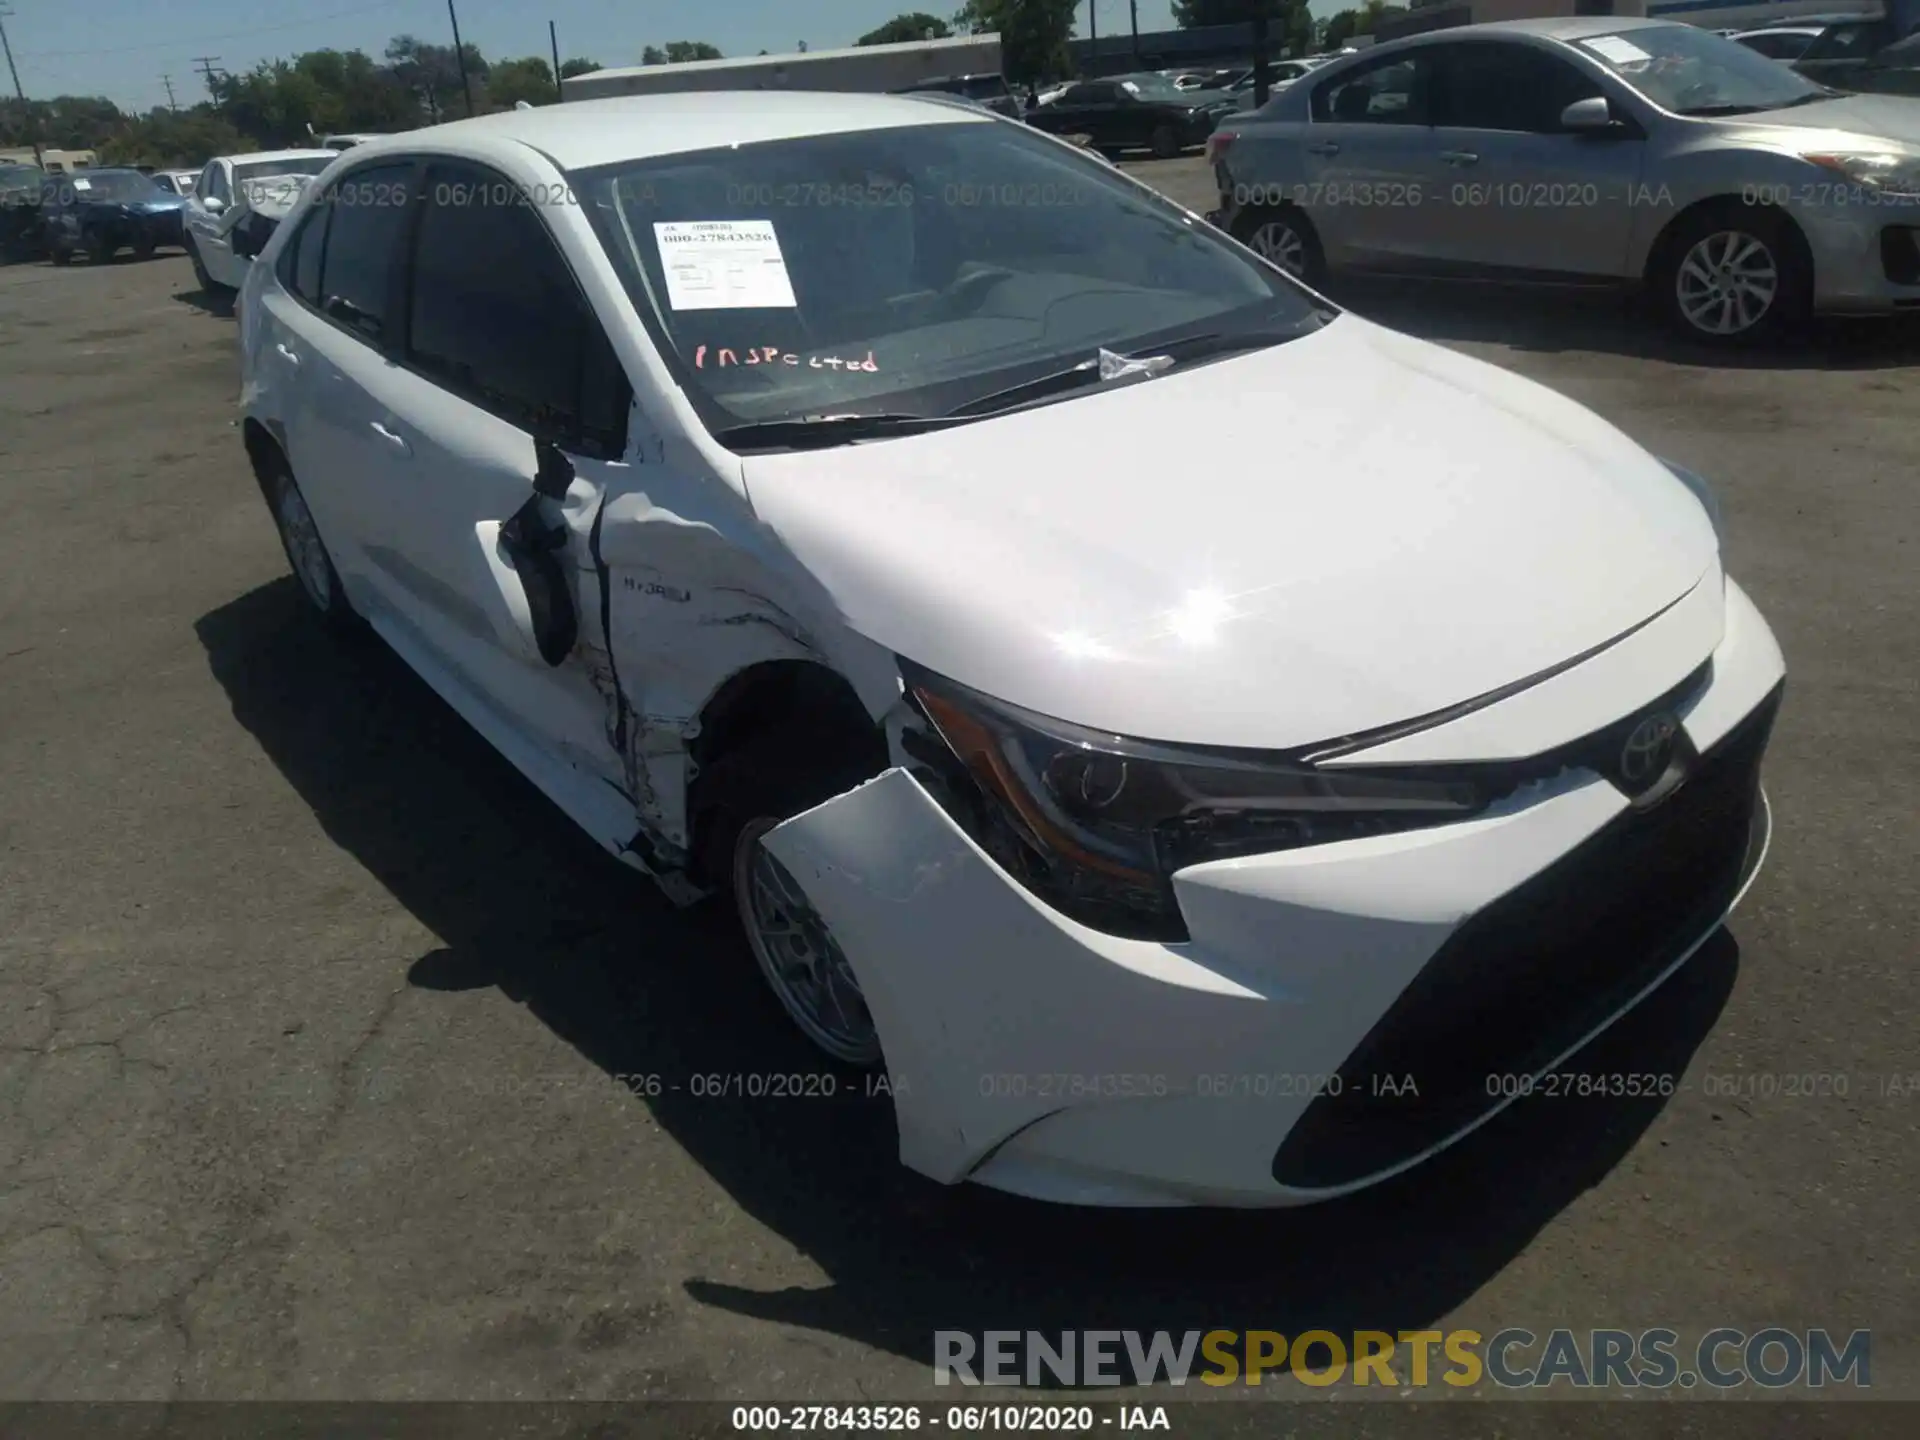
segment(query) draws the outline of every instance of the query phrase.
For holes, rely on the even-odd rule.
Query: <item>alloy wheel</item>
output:
[[[1261,222],[1253,231],[1248,242],[1250,248],[1260,255],[1296,277],[1304,276],[1306,265],[1306,246],[1299,232],[1288,221],[1273,219]]]
[[[780,822],[762,817],[744,827],[735,846],[733,888],[742,924],[766,980],[791,1018],[815,1044],[839,1061],[868,1067],[880,1060],[881,1050],[876,1028],[850,964],[824,922],[786,868],[762,843],[763,836]]]
[[[328,557],[314,520],[297,486],[284,473],[276,480],[274,509],[293,570],[315,608],[324,613],[331,610],[333,585]]]
[[[1760,324],[1772,310],[1780,293],[1780,269],[1770,248],[1757,237],[1738,230],[1724,230],[1703,237],[1691,247],[1681,261],[1675,276],[1675,297],[1680,313],[1690,327],[1718,338],[1744,334]]]

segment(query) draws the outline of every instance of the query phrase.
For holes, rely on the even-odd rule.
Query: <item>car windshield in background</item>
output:
[[[1195,92],[1180,89],[1174,82],[1163,77],[1144,77],[1134,76],[1122,79],[1118,82],[1142,99],[1190,103]]]
[[[1621,33],[1583,38],[1576,44],[1654,104],[1673,113],[1698,116],[1746,114],[1804,104],[1831,97],[1833,92],[1735,41],[1687,25],[1675,24],[1632,29]]]
[[[1319,306],[1291,283],[1102,164],[1021,127],[958,119],[656,157],[575,174],[573,184],[642,315],[672,356],[711,429],[850,413],[940,415],[1111,349],[1122,352],[1199,334],[1287,332],[1316,324]]]
[[[137,171],[111,171],[90,169],[67,178],[58,188],[71,194],[61,197],[82,200],[101,200],[124,203],[162,198],[165,194],[151,178]]]
[[[273,161],[252,162],[234,166],[234,182],[239,185],[257,179],[291,175],[317,176],[338,157],[331,153],[324,156],[304,157]]]

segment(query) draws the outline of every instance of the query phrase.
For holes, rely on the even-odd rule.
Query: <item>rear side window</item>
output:
[[[310,292],[302,292],[330,318],[378,343],[392,333],[395,319],[388,312],[393,265],[406,224],[412,164],[403,162],[371,166],[347,174],[315,200],[316,214],[323,210],[326,218],[324,252]],[[301,235],[302,262],[296,267],[296,278],[307,271],[304,256],[311,226]]]
[[[589,453],[617,458],[624,445],[628,390],[617,358],[538,209],[523,202],[518,187],[498,175],[467,165],[434,165],[427,174],[412,264],[407,358],[417,370],[501,418],[530,431],[549,432]]]
[[[291,293],[310,304],[318,306],[321,300],[321,271],[329,209],[323,205],[317,205],[308,211],[299,228],[283,249],[276,274],[282,285]]]
[[[1426,91],[1431,65],[1429,53],[1421,52],[1403,57],[1385,57],[1372,63],[1348,68],[1322,82],[1311,94],[1311,117],[1318,123],[1426,124]]]

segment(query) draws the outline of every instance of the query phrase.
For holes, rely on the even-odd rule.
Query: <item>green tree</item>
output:
[[[566,60],[561,64],[560,73],[563,79],[594,72],[604,68],[599,61],[581,57],[574,57]]]
[[[1379,24],[1406,13],[1406,7],[1383,3],[1383,0],[1368,0],[1359,10],[1343,10],[1330,17],[1326,23],[1323,36],[1323,45],[1329,49],[1337,49],[1345,45],[1353,36],[1372,34]]]
[[[0,142],[10,147],[24,147],[37,141],[46,148],[75,149],[96,148],[121,130],[127,119],[113,102],[101,96],[60,95],[44,101],[28,101],[24,106],[16,99],[0,100]]]
[[[1184,29],[1224,25],[1244,25],[1264,15],[1269,25],[1269,41],[1280,54],[1301,55],[1313,49],[1314,23],[1305,0],[1172,0],[1172,9],[1177,24]]]
[[[417,97],[430,120],[455,119],[465,114],[459,58],[453,47],[426,43],[411,35],[396,36],[383,52],[389,68],[399,82]],[[480,107],[482,85],[490,68],[482,53],[469,42],[462,47],[468,73],[476,88],[475,105]]]
[[[953,33],[947,22],[924,12],[912,12],[899,15],[859,38],[855,44],[863,46],[933,40],[949,38]]]
[[[1068,42],[1073,33],[1077,0],[970,0],[952,19],[953,29],[970,34],[998,33],[1001,41],[1003,71],[1016,84],[1073,73]]]
[[[236,129],[210,102],[177,112],[158,106],[145,116],[129,120],[124,130],[99,149],[103,163],[153,166],[157,168],[198,168],[213,155],[240,153],[261,148],[259,140]]]
[[[702,60],[712,60],[724,58],[722,52],[706,41],[669,41],[663,49],[652,45],[643,48],[642,63],[648,65],[667,63],[676,64]]]
[[[553,73],[548,61],[543,57],[530,56],[499,61],[492,66],[487,81],[487,96],[491,106],[497,109],[509,109],[522,100],[534,105],[552,104],[557,98]]]

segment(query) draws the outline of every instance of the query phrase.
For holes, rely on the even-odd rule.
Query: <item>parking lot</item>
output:
[[[0,1300],[0,1398],[926,1399],[935,1329],[1405,1329],[1791,1325],[1874,1330],[1875,1389],[1920,1395],[1914,1196],[1920,1192],[1920,704],[1920,326],[1824,325],[1791,350],[1729,357],[1680,350],[1621,300],[1511,291],[1335,287],[1358,312],[1554,386],[1721,488],[1732,570],[1774,624],[1790,673],[1767,779],[1777,827],[1769,866],[1726,934],[1600,1043],[1589,1069],[1685,1075],[1671,1099],[1529,1101],[1436,1162],[1358,1200],[1295,1213],[1076,1213],[924,1182],[897,1167],[885,1099],[710,1099],[703,1076],[814,1069],[714,913],[675,910],[597,851],[389,653],[330,641],[306,620],[236,434],[234,325],[173,251],[145,263],[0,268]],[[1190,460],[1288,484],[1287,434],[1316,424],[1276,394],[1264,435],[1193,434]],[[1134,167],[1195,209],[1211,204],[1206,170],[1194,159]],[[652,1096],[613,1076],[660,1076]]]

